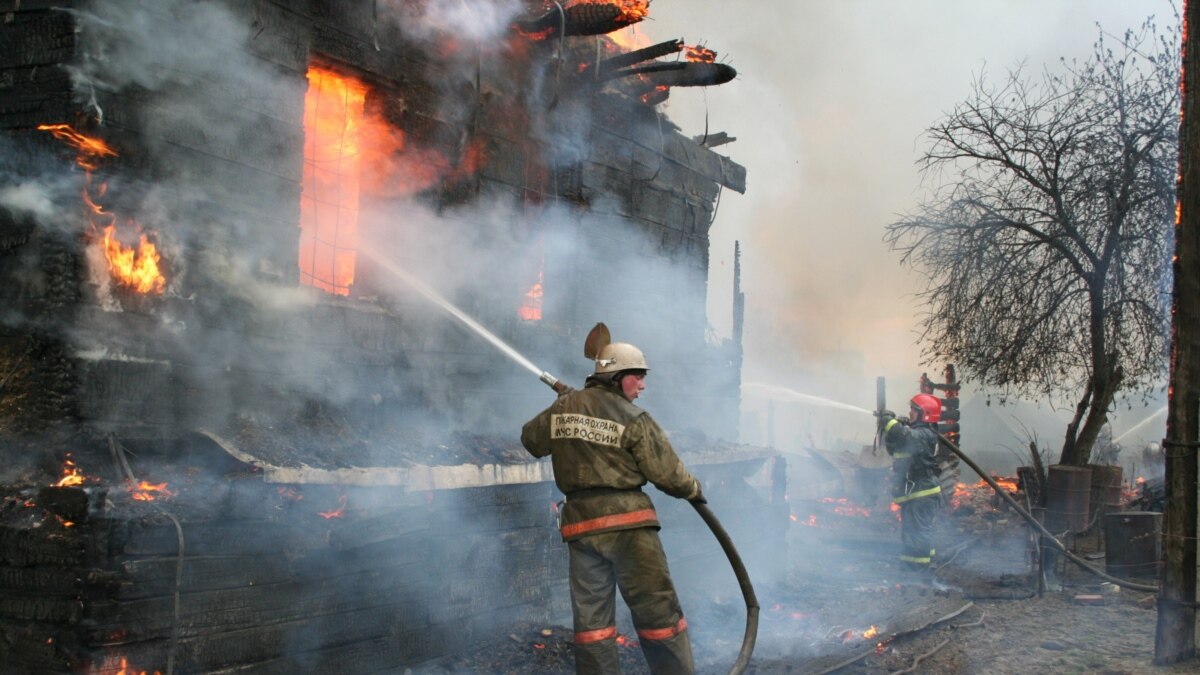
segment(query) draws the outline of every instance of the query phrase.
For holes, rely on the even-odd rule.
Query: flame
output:
[[[277,492],[281,497],[295,501],[299,501],[304,499],[304,496],[292,488],[288,487],[278,487]]]
[[[518,310],[519,318],[524,321],[540,321],[542,317],[543,274],[539,271],[538,279],[523,296],[523,300]]]
[[[634,25],[629,25],[607,34],[606,37],[610,38],[617,46],[627,51],[632,51],[646,47],[651,46],[651,40]]]
[[[863,632],[863,639],[871,639],[879,635],[879,631],[876,626],[872,625],[867,630]]]
[[[319,512],[318,515],[326,519],[343,518],[348,499],[347,495],[341,495],[339,498],[339,505],[337,509],[326,512]]]
[[[358,80],[320,67],[311,67],[307,74],[309,85],[306,95],[304,120],[305,140],[301,203],[301,232],[299,250],[300,282],[335,294],[348,295],[355,271],[360,189],[360,134],[363,130],[363,111],[367,88]]]
[[[160,256],[154,244],[150,242],[146,234],[140,233],[137,249],[123,245],[115,236],[116,228],[112,224],[103,229],[103,241],[105,256],[115,279],[122,285],[129,287],[143,294],[162,294],[165,288],[166,281],[159,269]]]
[[[647,17],[649,13],[649,0],[615,0],[608,4],[614,4],[622,10],[617,20],[620,23],[632,24],[641,21]]]
[[[37,129],[51,133],[55,138],[69,145],[78,151],[75,163],[90,172],[96,169],[98,165],[98,159],[104,157],[114,157],[119,155],[101,139],[85,135],[77,131],[67,124],[45,124],[37,126]]]
[[[305,140],[301,200],[301,233],[299,247],[300,282],[336,295],[348,295],[356,277],[360,209],[363,199],[376,198],[391,199],[410,196],[431,188],[444,179],[461,180],[478,172],[487,159],[484,141],[476,139],[468,143],[454,164],[437,150],[417,147],[385,116],[382,100],[363,80],[319,65],[309,67],[304,119]]]
[[[150,675],[150,671],[142,670],[138,670],[129,666],[125,657],[120,657],[120,668],[114,675]],[[161,671],[153,671],[153,675],[161,675]]]
[[[154,501],[159,498],[169,498],[175,494],[167,489],[167,483],[152,483],[145,481],[140,481],[136,486],[131,485],[128,489],[131,494],[132,499],[139,501]]]
[[[715,51],[699,45],[693,46],[685,46],[684,53],[686,60],[690,62],[711,63],[715,62],[717,54]]]
[[[160,254],[135,221],[129,221],[139,234],[139,243],[136,250],[121,243],[116,236],[116,216],[104,208],[101,202],[107,191],[107,183],[93,184],[93,173],[100,165],[100,158],[115,157],[119,154],[101,139],[83,134],[65,124],[54,124],[37,126],[77,150],[76,164],[85,170],[85,182],[82,198],[89,213],[89,224],[93,233],[102,232],[102,245],[110,272],[117,282],[142,294],[162,294],[167,283],[159,268]]]
[[[669,92],[669,87],[665,85],[656,85],[653,89],[639,96],[641,102],[648,105],[653,105],[664,100]]]
[[[60,487],[79,486],[83,485],[85,478],[81,470],[70,457],[69,452],[63,462],[62,473],[62,477],[53,485]]]
[[[829,497],[819,500],[824,503],[834,503],[839,505],[833,508],[834,513],[845,516],[849,516],[870,517],[871,514],[869,509],[853,504],[846,498],[832,498]]]

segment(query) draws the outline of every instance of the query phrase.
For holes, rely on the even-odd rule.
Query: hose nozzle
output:
[[[563,394],[567,393],[571,388],[547,372],[543,371],[539,376],[539,379],[550,387],[561,396]]]

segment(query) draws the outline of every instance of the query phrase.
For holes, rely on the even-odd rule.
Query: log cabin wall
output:
[[[12,374],[0,405],[13,427],[45,427],[65,419],[132,437],[170,437],[185,429],[227,428],[233,415],[289,420],[314,407],[335,409],[363,436],[396,431],[385,427],[507,429],[546,401],[531,374],[360,254],[356,282],[345,295],[323,293],[297,282],[304,162],[306,72],[315,63],[338,69],[370,84],[385,117],[405,134],[407,146],[436,157],[437,176],[403,196],[402,215],[421,211],[424,221],[375,223],[378,237],[396,245],[398,265],[449,270],[444,295],[546,370],[577,384],[591,367],[579,355],[583,335],[599,319],[648,352],[655,368],[656,414],[667,425],[727,437],[736,435],[739,347],[707,344],[705,306],[709,228],[723,187],[744,191],[744,169],[683,135],[652,107],[613,87],[559,74],[558,53],[568,69],[593,57],[604,38],[568,38],[562,47],[508,32],[486,46],[445,36],[414,36],[370,3],[214,3],[201,10],[178,3],[78,3],[71,12],[39,2],[20,2],[6,16],[0,79],[0,126],[6,130],[9,178],[44,184],[54,176],[57,201],[49,214],[0,208],[8,228],[0,247],[0,272],[8,314],[0,341],[0,358]],[[159,243],[166,291],[147,298],[102,278],[94,259],[97,236],[70,184],[104,183],[109,213],[134,215]],[[113,148],[90,172],[72,164],[82,156],[41,129],[45,124],[68,124]],[[517,312],[532,280],[542,282],[541,319],[530,322]],[[162,56],[141,44],[169,32],[190,54]],[[454,233],[431,247],[424,235],[438,227]],[[476,244],[491,253],[460,256],[463,247]],[[478,209],[504,214],[487,222]]]

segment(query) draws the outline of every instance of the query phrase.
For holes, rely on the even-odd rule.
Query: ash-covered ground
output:
[[[1032,673],[1179,674],[1196,672],[1199,663],[1153,666],[1155,622],[1154,594],[1116,587],[1063,560],[1047,571],[1047,590],[1038,594],[1032,539],[1024,522],[981,487],[964,503],[945,508],[938,527],[939,564],[934,582],[912,576],[894,560],[900,534],[894,513],[818,504],[793,504],[794,515],[825,509],[820,516],[796,519],[787,540],[790,563],[786,581],[755,586],[761,609],[755,653],[746,672],[762,675],[834,673],[869,674],[908,672],[939,674],[964,673],[1028,674]],[[569,617],[562,625],[516,625],[507,637],[412,671],[416,675],[457,673],[538,674],[553,675],[573,673]],[[709,675],[728,673],[741,645],[745,611],[739,598],[705,596],[704,590],[680,588],[700,673]],[[618,628],[622,631],[621,659],[624,673],[648,673],[623,606]],[[1075,537],[1073,550],[1103,570],[1105,545],[1100,531]],[[1154,579],[1133,579],[1136,583],[1153,584]],[[1079,596],[1101,596],[1085,603]]]

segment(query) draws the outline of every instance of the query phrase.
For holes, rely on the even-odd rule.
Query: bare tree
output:
[[[909,266],[925,274],[928,313],[923,318],[924,357],[929,363],[951,360],[981,384],[1026,397],[1068,397],[1077,403],[1062,446],[1062,464],[1085,464],[1118,391],[1147,391],[1165,375],[1179,109],[1179,28],[1161,36],[1152,18],[1114,41],[1101,31],[1092,56],[1082,63],[1062,61],[1059,71],[1045,70],[1035,82],[1019,67],[996,85],[981,74],[974,80],[970,96],[927,131],[928,147],[918,164],[935,186],[926,202],[887,227],[885,240]]]

